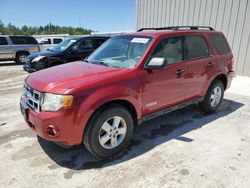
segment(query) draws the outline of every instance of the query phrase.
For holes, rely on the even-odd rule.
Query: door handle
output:
[[[176,69],[176,74],[179,76],[183,74],[185,71],[184,69],[178,69],[177,71]]]
[[[208,65],[208,67],[213,67],[215,64],[215,62],[209,62]]]

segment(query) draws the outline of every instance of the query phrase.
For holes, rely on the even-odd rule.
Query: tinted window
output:
[[[210,54],[209,50],[208,45],[205,40],[202,36],[189,36],[185,37],[185,38],[187,50],[187,58],[189,59],[193,59],[205,57],[209,56]]]
[[[58,44],[62,42],[62,39],[60,38],[54,38],[53,40],[54,44]]]
[[[0,45],[7,45],[7,41],[5,37],[0,37]]]
[[[19,36],[10,36],[11,41],[12,39],[13,44],[37,44],[36,38],[35,40],[33,37]]]
[[[89,50],[93,49],[93,44],[91,39],[86,39],[82,40],[79,44],[79,51],[82,51]]]
[[[220,35],[209,35],[209,37],[215,47],[217,52],[220,54],[225,54],[229,52],[230,51],[226,42],[224,38],[225,37],[223,37]]]
[[[51,39],[45,39],[41,41],[40,44],[51,44]]]
[[[166,59],[168,64],[172,64],[174,63],[183,61],[183,53],[182,42],[182,38],[180,37],[177,37],[173,38],[169,38],[162,41],[158,44],[152,55],[154,57],[161,57]]]
[[[97,48],[101,45],[107,40],[105,39],[95,39],[95,48]]]

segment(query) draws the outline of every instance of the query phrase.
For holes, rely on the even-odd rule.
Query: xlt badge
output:
[[[146,104],[146,107],[150,107],[158,104],[155,100],[154,102],[149,102],[151,103]]]

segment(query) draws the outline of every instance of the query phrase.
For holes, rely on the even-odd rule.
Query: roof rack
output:
[[[142,28],[136,31],[140,32],[146,30],[182,30],[186,29],[195,30],[204,29],[213,30],[215,29],[209,26],[169,26],[167,27],[151,28]]]

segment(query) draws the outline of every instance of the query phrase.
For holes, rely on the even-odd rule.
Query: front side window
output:
[[[79,42],[79,49],[80,53],[82,51],[88,50],[92,50],[93,48],[93,43],[91,39],[85,39]]]
[[[207,43],[203,37],[201,36],[186,36],[185,39],[187,51],[187,56],[188,60],[196,59],[201,58],[203,58],[209,56],[210,54],[209,48]]]
[[[95,48],[97,48],[103,44],[106,40],[107,39],[96,39],[94,40],[95,42]]]
[[[173,37],[175,38],[171,38],[165,39],[158,44],[154,51],[152,55],[152,57],[158,57],[165,58],[168,64],[172,64],[183,61],[184,60],[182,44],[182,38],[180,37]]]
[[[7,45],[8,44],[6,38],[4,37],[0,37],[0,45]]]
[[[145,52],[152,40],[152,37],[143,36],[123,35],[119,35],[121,36],[117,36],[113,37],[107,41],[99,48],[93,53],[91,55],[87,60],[89,63],[105,65],[106,66],[118,67],[123,68],[133,68],[139,61]]]

